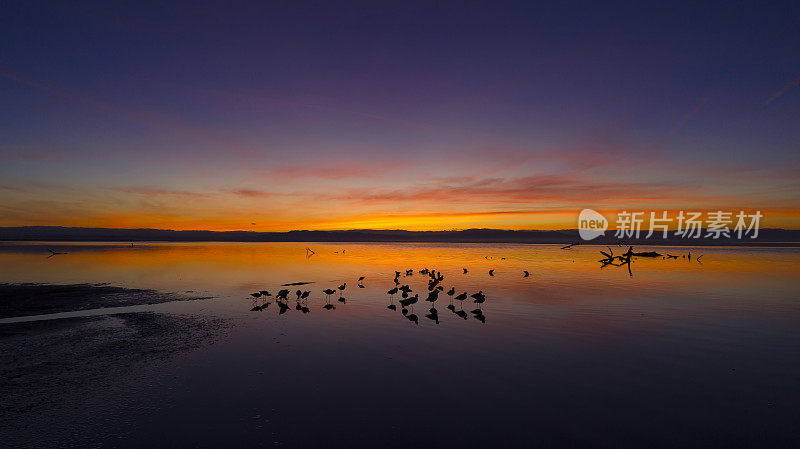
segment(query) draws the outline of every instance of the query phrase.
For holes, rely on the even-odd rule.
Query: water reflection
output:
[[[528,441],[531,434],[542,436],[541,445],[566,446],[565,435],[573,435],[598,447],[663,447],[662,437],[682,429],[673,447],[753,446],[753,434],[767,447],[797,447],[796,441],[776,437],[794,425],[798,401],[792,393],[800,376],[800,285],[797,281],[800,252],[794,248],[633,248],[633,252],[658,252],[663,257],[630,256],[631,264],[600,269],[598,250],[610,253],[605,246],[581,245],[563,251],[556,245],[412,244],[136,244],[16,244],[0,243],[0,282],[99,283],[172,292],[193,291],[216,299],[156,305],[154,311],[222,316],[236,323],[229,336],[214,347],[174,362],[181,387],[152,389],[152,395],[126,395],[156,407],[145,428],[192,430],[185,435],[217,439],[244,431],[253,447],[267,441],[263,429],[244,429],[240,423],[266,411],[291,447],[324,447],[328,437],[355,423],[375,441],[399,433],[393,424],[418,414],[413,440],[440,442],[442,428],[455,429],[446,436],[452,447],[490,447],[500,441]],[[480,417],[482,440],[468,431],[463,416]],[[616,265],[628,248],[612,246]],[[318,387],[320,370],[334,388]],[[47,247],[70,255],[47,258]],[[438,397],[420,407],[420,394]],[[171,387],[177,383],[170,371],[165,377]],[[488,394],[463,395],[477,387]],[[318,432],[307,432],[307,422],[313,422]],[[447,388],[435,387],[446,378]],[[119,406],[109,399],[109,410]]]
[[[401,314],[406,319],[418,325],[419,318],[414,309],[420,298],[418,292],[411,296],[414,291],[410,284],[399,285],[385,291],[389,298],[388,310],[397,311],[397,307],[394,303],[394,295],[400,293],[402,297],[399,301]],[[470,312],[474,318],[482,323],[486,323],[486,317],[481,305],[488,299],[482,289],[470,296],[466,291],[454,297],[455,287],[453,286],[446,293],[449,297],[449,303],[447,309],[451,311],[457,316],[465,320],[470,316],[463,310],[463,303],[469,296],[478,307]],[[427,295],[425,302],[431,303],[431,307],[424,316],[437,325],[440,324],[438,309],[434,306],[444,288],[441,283],[446,278],[439,270],[424,268],[417,272],[424,276],[423,281],[427,282]],[[324,303],[322,308],[326,310],[335,310],[336,306],[331,303],[331,296],[338,291],[341,296],[337,300],[340,304],[347,305],[347,299],[343,294],[347,287],[347,281],[335,288],[328,288],[321,291],[324,296]],[[260,290],[249,294],[252,298],[251,311],[258,312],[266,310],[273,300],[268,290]],[[295,293],[296,299],[295,310],[300,311],[304,314],[310,313],[309,303],[312,291],[303,291],[298,289]],[[274,300],[278,307],[278,315],[283,315],[289,308],[287,296],[290,290],[283,289],[279,291]],[[397,285],[401,276],[410,277],[414,275],[414,269],[408,269],[403,272],[394,270],[393,282]],[[362,283],[366,276],[361,276],[356,281],[359,288],[366,288]],[[289,284],[281,284],[281,286],[307,284],[311,282],[301,282]],[[459,301],[459,310],[455,310],[454,299]]]

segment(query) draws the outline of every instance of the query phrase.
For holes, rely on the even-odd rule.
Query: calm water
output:
[[[797,447],[800,443],[800,250],[789,248],[646,248],[674,254],[692,253],[692,260],[637,259],[630,277],[626,268],[600,267],[599,247],[583,246],[561,251],[557,245],[409,244],[136,244],[28,244],[0,243],[0,282],[95,283],[211,295],[216,299],[147,306],[147,310],[219,316],[233,320],[237,325],[216,345],[172,358],[121,392],[93,392],[90,404],[116,418],[103,421],[101,443],[114,445],[171,444],[190,446],[236,446],[332,447],[345,444],[369,447],[555,445],[609,447],[632,446],[659,447]],[[449,302],[444,292],[437,303],[439,324],[428,318],[425,278],[416,271],[428,267],[444,273],[443,287],[474,293],[482,289],[488,298],[482,306],[485,323],[474,318],[472,300],[465,301],[466,320],[446,308]],[[262,312],[253,312],[249,293],[299,281],[315,282],[298,288],[312,291],[308,315],[291,308],[280,316],[274,303]],[[422,296],[413,309],[419,324],[388,308],[395,270],[415,269],[414,276],[400,278]],[[325,310],[323,289],[335,287],[347,281],[346,305],[332,299],[336,310]],[[46,259],[47,247],[70,253]],[[85,425],[71,436],[99,430]],[[364,288],[357,288],[357,277],[365,275]],[[306,246],[317,253],[306,258]]]

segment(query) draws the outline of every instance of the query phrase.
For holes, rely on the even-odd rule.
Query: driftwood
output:
[[[633,256],[642,257],[652,257],[650,258],[662,257],[662,254],[661,254],[657,252],[651,251],[649,252],[644,252],[632,253]]]
[[[613,251],[609,246],[607,252],[601,250],[600,253],[605,257],[597,261],[602,264],[600,268],[604,268],[609,265],[621,267],[622,266],[627,265],[629,273],[632,276],[630,265],[632,257],[642,257],[655,258],[659,257],[672,259],[676,259],[680,256],[668,254],[664,255],[654,251],[642,252],[634,252],[632,246],[629,246],[627,251],[622,255],[614,255]],[[700,259],[702,254],[694,259],[701,264]],[[684,258],[688,257],[689,261],[691,261],[691,252],[687,256],[683,256]]]

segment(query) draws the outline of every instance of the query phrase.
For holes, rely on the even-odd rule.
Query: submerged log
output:
[[[632,253],[633,256],[642,257],[651,257],[655,258],[656,257],[662,257],[662,254],[659,253],[654,251],[649,251],[651,252],[636,252]]]

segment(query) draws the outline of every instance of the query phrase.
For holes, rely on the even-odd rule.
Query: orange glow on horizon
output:
[[[577,228],[577,217],[580,209],[570,210],[519,211],[383,214],[344,215],[327,219],[293,220],[260,220],[249,215],[232,216],[228,214],[221,214],[219,219],[184,216],[169,216],[145,214],[79,218],[60,220],[45,220],[35,223],[16,223],[0,220],[1,226],[44,225],[130,229],[147,228],[151,229],[231,231],[283,232],[295,230],[320,230],[324,231],[361,229],[426,231],[457,230],[483,228],[513,230],[556,230]],[[763,216],[759,228],[800,229],[800,210],[778,208],[761,210]],[[643,230],[647,229],[651,210],[630,208],[620,209],[598,209],[610,222],[610,230],[614,225],[618,213],[624,210],[645,212]],[[719,209],[686,209],[703,213],[703,218],[708,213]],[[669,217],[676,217],[680,210],[667,210]],[[721,209],[733,213],[733,221],[740,209]],[[658,216],[663,210],[653,210]],[[675,229],[674,221],[669,229]],[[745,209],[748,214],[755,210]]]

